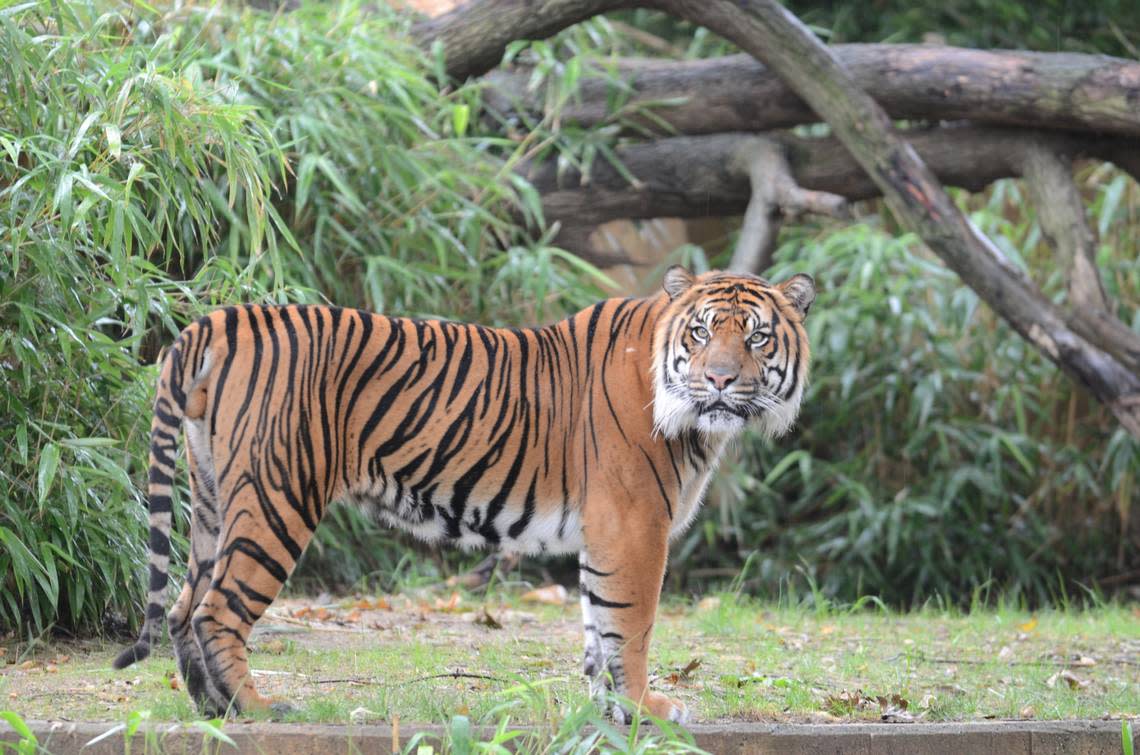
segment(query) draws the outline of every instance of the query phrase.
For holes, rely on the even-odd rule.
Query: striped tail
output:
[[[203,334],[200,326],[192,325],[179,337],[166,356],[161,370],[151,426],[148,483],[149,523],[149,581],[146,613],[138,641],[123,651],[113,662],[114,669],[121,669],[148,657],[152,642],[160,635],[165,614],[166,590],[169,579],[170,537],[172,522],[172,487],[178,441],[187,400],[183,354],[194,353],[193,343]]]

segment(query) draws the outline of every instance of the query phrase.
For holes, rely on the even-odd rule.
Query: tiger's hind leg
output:
[[[207,449],[195,442],[194,431],[188,428],[186,450],[189,469],[191,502],[190,549],[186,579],[180,594],[168,616],[168,625],[180,673],[189,694],[203,712],[213,716],[225,712],[212,701],[218,696],[211,691],[209,677],[189,619],[202,600],[210,583],[219,532],[219,516],[214,471]]]
[[[209,586],[201,602],[193,612],[191,622],[210,682],[211,699],[215,706],[240,712],[289,709],[288,705],[274,704],[257,691],[249,668],[247,641],[253,626],[276,597],[312,535],[312,529],[304,522],[283,493],[261,487],[255,491],[254,484],[247,481],[241,493],[228,505]],[[273,520],[268,520],[264,511],[272,512]]]

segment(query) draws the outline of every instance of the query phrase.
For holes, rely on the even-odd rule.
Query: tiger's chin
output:
[[[695,424],[698,431],[707,435],[736,435],[744,430],[746,423],[745,417],[725,409],[714,409],[704,411],[697,415]]]

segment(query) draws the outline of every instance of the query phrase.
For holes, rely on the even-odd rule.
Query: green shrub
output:
[[[439,314],[502,322],[549,317],[566,304],[595,298],[588,267],[530,238],[511,218],[536,220],[533,190],[503,172],[514,143],[477,134],[478,92],[466,86],[442,93],[433,82],[434,63],[405,40],[401,21],[354,3],[313,4],[283,16],[227,7],[125,5],[105,0],[36,0],[0,10],[0,149],[0,446],[0,624],[38,632],[55,623],[72,628],[97,628],[108,611],[137,619],[146,539],[142,482],[156,353],[191,318],[218,304],[254,300],[331,301],[404,314]]]

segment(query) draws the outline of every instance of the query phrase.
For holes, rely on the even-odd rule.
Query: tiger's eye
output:
[[[703,341],[709,339],[709,331],[704,326],[698,325],[692,326],[691,332],[694,338]]]
[[[758,347],[764,345],[769,339],[769,333],[762,331],[755,331],[749,336],[748,341],[749,344],[754,347]]]

